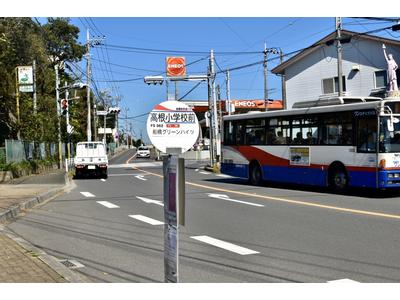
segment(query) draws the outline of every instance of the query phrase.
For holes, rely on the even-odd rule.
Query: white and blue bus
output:
[[[295,103],[292,110],[260,112],[227,116],[223,117],[223,141],[221,167],[222,173],[248,179],[253,185],[258,185],[263,181],[280,182],[320,186],[328,186],[340,192],[348,187],[365,187],[383,189],[400,187],[400,100],[368,97],[362,98],[339,97],[331,99]]]

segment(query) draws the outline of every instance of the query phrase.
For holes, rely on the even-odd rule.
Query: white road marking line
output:
[[[108,166],[109,169],[120,168],[131,168],[150,167],[157,167],[162,166],[162,162],[135,162],[137,163],[119,164],[113,164]]]
[[[264,205],[260,204],[253,203],[239,200],[232,199],[227,195],[223,194],[219,194],[209,193],[207,195],[212,198],[220,199],[222,200],[234,202],[248,205],[260,207],[264,207]]]
[[[129,217],[133,218],[140,221],[153,225],[163,225],[164,223],[160,221],[154,219],[141,215],[129,215]]]
[[[136,196],[136,198],[137,198],[145,202],[146,203],[154,204],[162,206],[164,206],[164,202],[163,204],[162,201],[150,199],[148,198]]]
[[[200,171],[198,170],[200,169],[195,169],[196,172]]]
[[[220,240],[207,236],[191,236],[191,238],[223,249],[242,255],[246,255],[255,254],[259,253],[259,252],[246,248],[227,242]]]
[[[341,279],[329,281],[326,283],[361,283],[357,281],[356,281],[346,278],[342,279]]]
[[[95,197],[95,195],[94,195],[89,192],[80,192],[83,196],[88,197]]]
[[[120,207],[116,205],[107,201],[95,201],[98,203],[108,208],[118,208]]]
[[[114,177],[123,176],[135,176],[144,174],[142,173],[129,173],[131,174],[127,173],[123,173],[125,174],[111,174],[107,175],[110,177],[110,176]]]
[[[216,174],[216,176],[221,177],[228,178],[232,178],[232,176],[224,174]]]
[[[145,179],[143,175],[136,175],[135,177],[140,180],[144,181],[148,180],[146,178]]]
[[[201,171],[198,173],[206,175],[210,175],[212,173]]]
[[[102,179],[104,178],[100,179],[102,182],[106,182],[106,179]]]

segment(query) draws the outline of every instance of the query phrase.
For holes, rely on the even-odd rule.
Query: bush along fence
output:
[[[13,140],[5,140],[5,147],[0,148],[0,182],[7,181],[14,178],[28,175],[43,172],[41,171],[57,168],[58,156],[58,148],[56,143],[41,143],[29,141]],[[66,152],[64,143],[62,146],[62,155],[65,159]]]

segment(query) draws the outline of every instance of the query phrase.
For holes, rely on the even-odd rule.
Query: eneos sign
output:
[[[182,77],[186,75],[186,69],[185,58],[183,57],[167,57],[166,60],[167,77]]]
[[[199,126],[197,117],[191,108],[181,102],[175,101],[165,101],[155,106],[149,114],[147,121],[147,131],[150,141],[156,148],[162,152],[167,152],[167,148],[181,148],[182,153],[187,151],[194,145],[198,138],[199,134]]]

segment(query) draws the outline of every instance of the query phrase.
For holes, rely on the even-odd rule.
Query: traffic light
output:
[[[65,115],[67,114],[68,108],[68,100],[66,99],[62,99],[61,102],[61,107],[62,115],[66,116]]]

